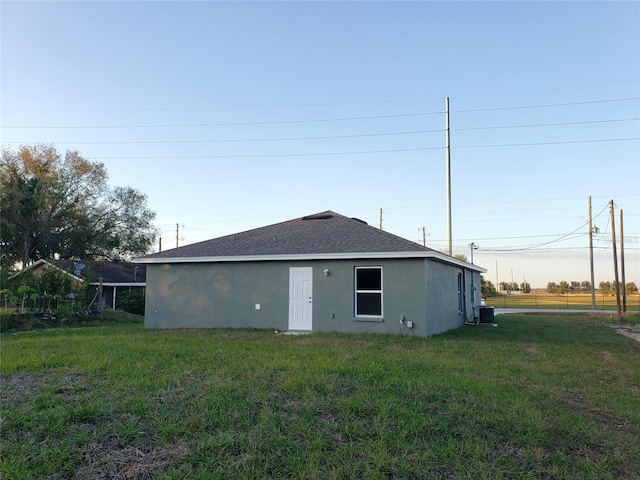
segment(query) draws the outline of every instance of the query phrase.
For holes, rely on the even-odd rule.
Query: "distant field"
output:
[[[561,309],[591,309],[591,296],[588,294],[576,294],[560,295],[543,293],[521,294],[506,295],[500,294],[487,296],[486,301],[487,305],[499,308],[538,308]],[[616,297],[611,295],[604,295],[596,294],[596,310],[617,310]],[[627,302],[627,310],[632,311],[636,311],[640,309],[640,295],[635,294],[628,297]]]
[[[497,327],[467,326],[430,338],[387,335],[318,333],[296,336],[275,335],[273,331],[241,329],[145,330],[142,321],[2,334],[2,361],[0,365],[0,479],[92,480],[97,479],[398,479],[640,479],[640,343],[614,332],[607,324],[616,321],[607,315],[500,315]],[[627,315],[622,326],[640,322],[640,315]]]

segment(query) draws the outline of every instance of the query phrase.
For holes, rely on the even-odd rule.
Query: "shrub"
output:
[[[71,316],[71,310],[68,304],[60,302],[57,307],[56,315],[59,324],[63,325],[68,323]]]
[[[2,311],[0,314],[0,332],[5,332],[9,330],[16,329],[18,326],[17,317],[12,312],[8,311]]]
[[[121,293],[118,297],[118,301],[117,305],[118,309],[131,313],[138,315],[144,315],[145,305],[145,297],[141,292],[131,291]]]

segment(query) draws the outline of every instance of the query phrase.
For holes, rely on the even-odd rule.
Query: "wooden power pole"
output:
[[[590,277],[591,285],[590,289],[591,293],[591,309],[594,310],[596,309],[595,299],[594,270],[593,243],[592,211],[591,196],[588,196],[588,217],[589,239],[590,268]]]
[[[624,245],[623,222],[623,211],[621,208],[620,213],[620,248],[621,278],[622,296],[621,309],[624,314],[626,311],[626,305],[627,301],[626,292],[625,266],[624,255]]]
[[[615,225],[614,204],[613,200],[610,200],[610,213],[612,233],[613,255],[614,265],[615,287],[616,297],[617,313],[619,317],[621,314],[621,307],[620,290],[618,270],[617,254],[615,232]]]

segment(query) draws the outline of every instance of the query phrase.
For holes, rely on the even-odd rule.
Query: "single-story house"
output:
[[[486,270],[368,225],[363,221],[328,211],[321,213],[148,255],[134,260],[147,266],[145,328],[187,328],[232,327],[268,328],[281,331],[322,331],[400,333],[426,337],[457,327],[473,319],[480,302],[480,274]]]
[[[117,295],[126,292],[138,292],[144,295],[146,284],[146,266],[131,262],[118,260],[108,261],[79,260],[65,259],[51,259],[47,260],[41,259],[26,269],[31,270],[37,275],[49,268],[54,268],[68,275],[77,285],[87,281],[98,289],[101,283],[103,288],[102,297],[102,308],[117,308]],[[97,302],[97,296],[93,302]]]

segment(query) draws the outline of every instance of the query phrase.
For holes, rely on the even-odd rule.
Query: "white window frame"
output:
[[[354,272],[354,317],[360,319],[364,318],[379,319],[383,319],[384,310],[383,297],[384,283],[383,266],[361,266],[359,267],[355,267]],[[364,314],[358,314],[358,293],[366,294],[379,294],[380,298],[380,315]],[[358,270],[378,270],[380,273],[380,290],[358,290]]]

